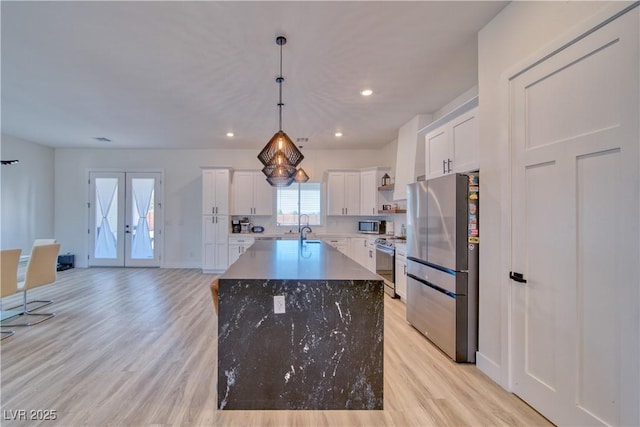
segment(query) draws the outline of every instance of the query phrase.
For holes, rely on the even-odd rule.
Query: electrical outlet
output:
[[[286,312],[285,307],[285,296],[283,295],[273,296],[274,300],[274,314],[282,314]]]

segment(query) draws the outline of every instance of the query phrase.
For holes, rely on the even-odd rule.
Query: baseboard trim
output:
[[[487,357],[480,352],[476,352],[476,364],[477,368],[491,379],[498,384],[502,386],[501,369],[500,365],[499,365],[492,360]]]

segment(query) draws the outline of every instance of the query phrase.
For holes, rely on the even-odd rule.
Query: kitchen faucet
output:
[[[305,217],[306,221],[304,224],[304,225],[308,227],[309,225],[309,215],[305,214],[299,214],[298,223],[299,227],[299,231],[300,233],[303,222],[302,224],[302,217]]]
[[[303,241],[307,239],[307,235],[306,235],[305,231],[312,232],[312,230],[308,225],[304,225],[306,226],[301,227],[300,232],[300,240]]]

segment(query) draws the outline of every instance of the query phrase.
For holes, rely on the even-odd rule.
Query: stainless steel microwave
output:
[[[358,222],[358,232],[368,234],[385,234],[385,228],[386,222],[382,221],[374,220],[363,220]]]

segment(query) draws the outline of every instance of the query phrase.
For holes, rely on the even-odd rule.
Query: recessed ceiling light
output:
[[[234,135],[234,133],[233,132],[230,132],[226,133],[226,136],[229,137],[233,137]]]
[[[366,89],[362,91],[361,90],[360,94],[364,96],[368,96],[372,95],[373,91],[370,89]]]
[[[336,132],[335,135],[337,137],[341,137],[344,135],[340,132]]]

